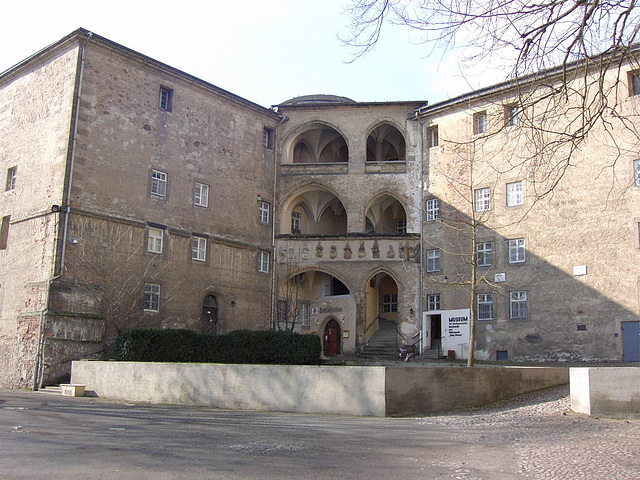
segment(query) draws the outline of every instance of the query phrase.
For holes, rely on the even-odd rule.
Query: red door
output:
[[[325,328],[324,334],[323,351],[326,356],[337,355],[341,353],[341,330],[338,322],[334,320],[330,320],[327,324]]]

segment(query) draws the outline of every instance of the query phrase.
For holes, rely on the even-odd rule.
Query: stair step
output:
[[[57,395],[62,395],[62,387],[58,386],[45,386],[38,390],[37,392],[44,394]]]

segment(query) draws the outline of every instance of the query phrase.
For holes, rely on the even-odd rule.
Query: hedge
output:
[[[207,335],[184,329],[135,329],[122,332],[115,340],[116,359],[120,361],[159,362],[229,363],[242,364],[270,364],[303,365],[316,364],[320,362],[321,347],[320,338],[316,335],[276,331],[262,331],[236,330],[224,335]]]

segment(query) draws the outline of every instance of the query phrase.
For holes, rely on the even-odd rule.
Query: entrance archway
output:
[[[397,323],[398,319],[398,286],[394,278],[385,272],[381,272],[370,278],[365,288],[366,303],[365,322],[365,328],[362,334],[362,341],[366,344],[371,337],[377,332],[380,326],[380,321],[386,322]]]
[[[338,355],[341,353],[341,328],[339,324],[335,319],[331,319],[325,326],[323,337],[323,352],[325,356]]]
[[[201,325],[202,333],[213,334],[217,332],[218,314],[218,302],[217,297],[211,294],[207,294],[204,299],[202,304]]]

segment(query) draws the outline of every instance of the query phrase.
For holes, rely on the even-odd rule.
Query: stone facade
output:
[[[618,360],[625,357],[624,324],[639,322],[640,173],[634,172],[637,140],[616,118],[609,122],[616,134],[596,128],[573,154],[553,194],[538,195],[542,184],[528,162],[517,162],[533,145],[524,125],[505,125],[507,112],[519,93],[507,83],[432,106],[417,102],[358,103],[343,97],[320,95],[295,98],[269,110],[85,30],[79,30],[0,75],[0,169],[6,173],[6,187],[0,197],[0,386],[36,387],[67,375],[70,360],[107,354],[117,331],[140,326],[181,327],[220,333],[239,328],[287,328],[321,335],[326,355],[362,351],[384,321],[396,325],[397,345],[410,344],[439,353],[443,314],[476,306],[478,310],[476,354],[482,359],[544,360]],[[638,96],[627,83],[634,69],[626,66],[607,77],[620,114],[634,120]],[[473,271],[483,280],[470,290]],[[561,148],[552,159],[564,159]]]

